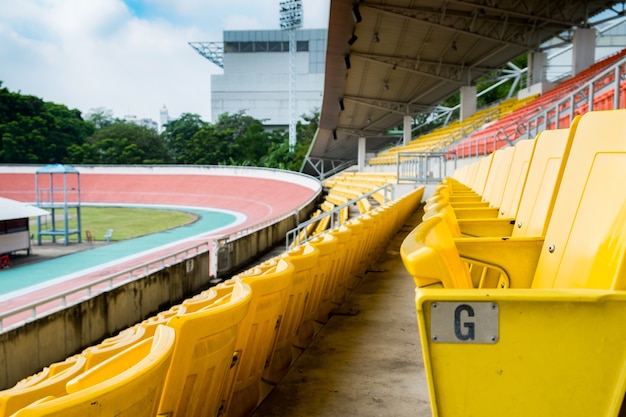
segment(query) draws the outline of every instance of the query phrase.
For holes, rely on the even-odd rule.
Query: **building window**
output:
[[[224,45],[224,52],[227,53],[234,53],[239,52],[239,43],[237,42],[225,42]]]
[[[258,42],[224,42],[224,53],[238,53],[261,52],[289,52],[289,41],[260,41]],[[297,41],[296,48],[298,52],[309,52],[309,41]]]
[[[282,42],[272,41],[270,41],[269,44],[269,52],[282,52]]]
[[[21,219],[14,219],[2,221],[0,223],[0,233],[13,233],[23,231],[28,231],[28,218],[23,218]]]

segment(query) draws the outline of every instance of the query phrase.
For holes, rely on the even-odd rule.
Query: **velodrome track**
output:
[[[211,167],[189,167],[170,166],[166,167],[76,167],[80,173],[81,203],[92,205],[102,204],[113,205],[164,206],[174,208],[194,207],[223,211],[233,214],[237,220],[227,226],[178,241],[173,241],[159,248],[122,257],[117,262],[109,262],[104,265],[50,281],[50,285],[38,285],[30,290],[23,290],[0,300],[0,314],[66,290],[165,256],[172,253],[205,243],[211,248],[213,239],[256,229],[290,215],[316,198],[321,190],[321,183],[310,177],[282,171],[253,168]],[[35,202],[35,171],[40,167],[30,166],[0,166],[0,196],[24,202]],[[63,181],[61,174],[55,174],[55,188]]]

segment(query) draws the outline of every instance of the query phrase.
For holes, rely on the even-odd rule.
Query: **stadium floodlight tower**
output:
[[[287,0],[280,2],[280,29],[288,32],[289,38],[289,58],[290,62],[289,83],[289,149],[293,153],[296,142],[296,47],[296,29],[302,27],[303,15],[302,0]]]

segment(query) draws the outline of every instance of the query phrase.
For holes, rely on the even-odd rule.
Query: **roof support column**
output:
[[[528,78],[529,80],[528,85],[530,86],[544,82],[545,74],[545,70],[547,59],[547,54],[543,52],[533,51],[528,56],[528,67],[529,71]]]
[[[460,90],[460,120],[461,122],[473,115],[477,109],[477,91],[476,86],[463,86]]]
[[[595,47],[596,29],[590,29],[582,28],[575,30],[573,38],[573,47],[572,68],[573,76],[588,68],[595,62]]]
[[[412,116],[410,115],[404,115],[403,118],[403,145],[407,145],[411,142],[412,138]]]
[[[364,137],[359,137],[358,140],[357,160],[358,162],[358,171],[361,172],[364,170],[366,161],[365,162],[366,156],[366,138]]]

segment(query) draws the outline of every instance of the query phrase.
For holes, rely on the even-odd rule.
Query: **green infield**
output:
[[[134,238],[170,229],[191,223],[197,220],[198,216],[191,213],[176,210],[128,207],[106,207],[82,206],[81,212],[83,240],[88,230],[93,237],[93,240],[100,241],[105,240],[105,235],[110,228],[114,230],[111,240],[116,241]],[[64,222],[62,211],[56,210],[55,229],[64,229]],[[75,210],[70,210],[69,229],[77,229],[77,222]],[[45,215],[42,219],[42,230],[51,228],[51,218]],[[36,221],[31,221],[31,232],[36,230]]]

